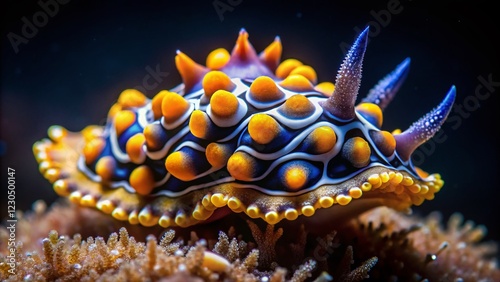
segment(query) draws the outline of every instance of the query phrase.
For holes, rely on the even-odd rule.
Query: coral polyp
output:
[[[406,59],[376,85],[360,103],[356,104],[362,76],[362,66],[368,38],[367,27],[354,42],[339,69],[335,82],[320,82],[314,69],[296,59],[281,60],[282,45],[279,36],[258,55],[254,49],[245,30],[241,30],[231,53],[224,49],[217,49],[209,54],[205,66],[196,63],[181,51],[176,52],[175,63],[184,83],[170,90],[163,90],[150,99],[136,89],[125,89],[109,111],[106,126],[90,126],[75,134],[57,125],[49,128],[49,137],[34,144],[34,152],[42,173],[53,185],[57,193],[80,205],[96,208],[116,219],[146,226],[185,227],[217,219],[231,213],[245,213],[248,217],[275,224],[284,219],[292,221],[303,216],[317,218],[333,217],[342,208],[353,216],[376,206],[388,206],[401,211],[430,199],[443,187],[443,181],[438,173],[430,174],[412,165],[411,153],[437,132],[449,113],[455,97],[455,86],[451,88],[439,105],[404,131],[388,131],[383,129],[383,111],[394,97],[408,73],[410,60]]]

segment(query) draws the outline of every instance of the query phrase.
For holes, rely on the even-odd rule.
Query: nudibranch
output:
[[[332,216],[351,206],[360,211],[383,205],[402,211],[433,198],[443,185],[440,175],[427,173],[413,165],[411,159],[412,152],[437,132],[449,113],[455,98],[455,86],[451,87],[441,103],[405,130],[382,131],[383,111],[394,97],[408,73],[410,60],[406,59],[384,78],[356,105],[369,31],[367,27],[355,40],[339,69],[335,82],[319,82],[315,69],[296,59],[281,60],[282,47],[279,36],[258,55],[248,39],[248,33],[242,28],[231,53],[222,48],[210,52],[203,67],[178,50],[174,61],[182,79],[182,83],[170,90],[162,90],[150,99],[136,89],[125,89],[109,111],[106,126],[88,126],[80,132],[71,132],[60,126],[49,127],[47,138],[35,143],[33,148],[41,173],[51,182],[56,193],[82,206],[93,207],[118,219],[146,226],[185,227],[219,218],[231,213],[245,213],[248,217],[275,224],[284,219],[291,221],[328,210]]]

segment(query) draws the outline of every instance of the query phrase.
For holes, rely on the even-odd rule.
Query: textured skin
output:
[[[356,40],[339,70],[335,84],[327,82],[317,83],[315,70],[294,59],[285,60],[280,64],[281,44],[278,38],[260,54],[256,54],[245,30],[241,30],[232,54],[222,49],[214,50],[208,57],[206,67],[198,64],[178,50],[176,64],[184,83],[169,91],[163,90],[151,99],[132,89],[123,91],[116,104],[111,107],[106,127],[90,126],[78,133],[69,132],[58,125],[49,128],[49,139],[44,139],[34,144],[34,154],[40,164],[40,171],[54,186],[56,192],[78,204],[96,208],[118,219],[149,226],[187,226],[220,218],[230,212],[243,212],[252,218],[261,218],[272,225],[283,219],[294,220],[302,215],[314,218],[317,209],[328,209],[330,215],[351,216],[375,206],[384,205],[403,210],[433,198],[444,184],[437,173],[429,175],[411,164],[410,154],[437,131],[449,112],[455,96],[454,86],[440,105],[401,134],[381,130],[384,109],[397,91],[408,71],[409,58],[371,90],[368,101],[354,106],[361,79],[361,68],[368,32],[367,28]],[[329,216],[321,216],[321,220],[328,220]]]

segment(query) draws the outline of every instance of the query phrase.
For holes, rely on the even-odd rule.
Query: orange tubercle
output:
[[[314,90],[314,88],[310,81],[307,78],[300,74],[293,74],[295,75],[290,75],[288,76],[282,81],[278,84],[283,87],[290,90],[300,92],[310,91]]]
[[[275,101],[280,99],[284,97],[284,93],[280,91],[273,79],[267,76],[258,76],[252,83],[249,91],[252,98],[258,101],[263,102]]]
[[[129,180],[130,184],[138,194],[145,195],[149,195],[152,190],[153,190],[155,183],[153,171],[147,165],[143,165],[134,169],[130,175]]]
[[[285,79],[290,73],[293,70],[299,66],[303,65],[303,63],[296,59],[287,59],[280,63],[280,64],[277,68],[275,73],[278,79]]]
[[[127,110],[123,110],[118,112],[115,116],[114,120],[114,124],[116,131],[117,136],[119,136],[127,129],[136,121],[136,115],[134,112]]]
[[[139,164],[143,162],[144,161],[145,153],[143,149],[142,148],[145,143],[145,137],[143,133],[137,133],[128,140],[126,144],[126,152],[130,158],[130,160],[134,163]]]
[[[284,177],[284,183],[289,189],[294,190],[298,190],[304,186],[306,184],[308,176],[307,170],[303,167],[299,166],[291,166],[285,170]]]
[[[218,48],[209,53],[206,60],[206,66],[211,69],[216,70],[223,68],[227,63],[230,59],[230,55],[228,51],[226,49],[222,48]]]
[[[114,172],[116,167],[116,162],[114,158],[110,156],[105,156],[98,160],[95,167],[96,173],[101,177],[103,181],[109,181],[114,176]]]
[[[205,138],[210,128],[210,122],[211,122],[207,114],[204,112],[200,110],[196,110],[192,112],[189,123],[190,132],[195,136],[199,138]]]
[[[321,93],[327,97],[329,97],[333,94],[335,87],[333,83],[329,82],[321,82],[314,87],[315,90]]]
[[[164,95],[161,105],[162,114],[165,120],[165,122],[170,123],[174,122],[179,119],[183,115],[184,115],[189,108],[190,107],[189,102],[185,100],[182,96],[173,92],[169,92]]]
[[[170,91],[164,90],[162,90],[154,96],[151,102],[153,114],[154,114],[154,119],[156,120],[162,117],[162,101],[164,97]]]
[[[337,139],[335,132],[331,127],[327,126],[322,126],[317,128],[308,135],[308,140],[314,144],[315,152],[319,154],[325,153],[331,150],[335,146]]]
[[[232,177],[239,180],[245,181],[249,181],[252,179],[255,167],[255,160],[251,156],[244,152],[235,152],[229,159],[227,163],[227,168]]]
[[[300,94],[296,94],[287,99],[280,110],[286,115],[292,117],[305,117],[310,115],[314,112],[315,108],[313,104],[308,100],[308,98]]]
[[[239,103],[236,97],[233,93],[223,90],[217,90],[212,96],[210,100],[210,104],[212,112],[216,115],[222,117],[230,117],[236,113],[239,105]]]
[[[138,107],[144,106],[147,102],[147,99],[145,95],[141,92],[135,89],[127,89],[123,91],[122,92],[118,99],[118,104],[120,104],[123,108]]]
[[[343,146],[342,153],[343,157],[347,159],[355,167],[360,168],[364,167],[369,163],[371,151],[370,147],[367,141],[360,137],[354,137],[349,139],[345,142]]]
[[[224,72],[218,71],[209,71],[204,77],[202,81],[202,86],[204,90],[207,97],[211,97],[213,93],[214,93],[218,90],[222,90],[231,91],[235,88],[235,84],[231,80]]]
[[[295,68],[291,71],[289,75],[292,75],[299,74],[307,78],[312,84],[316,84],[317,82],[317,75],[315,71],[311,66],[306,65],[302,65]]]
[[[224,167],[227,163],[228,160],[231,155],[231,151],[229,150],[228,146],[220,144],[214,143],[210,143],[206,148],[205,154],[208,161],[213,167],[220,168]]]
[[[383,116],[382,111],[378,105],[371,103],[362,103],[355,107],[357,111],[362,113],[370,119],[374,121],[375,121],[375,125],[379,128],[381,128],[383,121]]]
[[[260,144],[268,144],[278,135],[280,131],[280,127],[278,123],[275,119],[268,115],[259,113],[252,116],[249,122],[248,127],[248,131],[252,139],[256,142]]]
[[[190,156],[182,152],[178,151],[170,154],[167,158],[165,162],[165,166],[168,172],[170,173],[175,177],[181,180],[185,181],[189,181],[194,179],[197,174],[195,170],[193,161]]]
[[[83,153],[85,160],[86,164],[88,165],[94,162],[101,153],[105,146],[105,142],[104,139],[100,138],[94,138],[86,143],[83,149]]]

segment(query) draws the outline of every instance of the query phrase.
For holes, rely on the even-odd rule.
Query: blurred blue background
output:
[[[398,95],[385,112],[383,129],[405,128],[439,103],[451,86],[457,85],[457,104],[463,107],[451,113],[453,120],[445,124],[439,140],[432,141],[418,153],[416,161],[427,171],[441,173],[446,185],[435,199],[415,208],[413,212],[424,215],[436,210],[441,211],[446,219],[453,212],[461,212],[465,218],[488,227],[488,239],[500,240],[499,167],[499,142],[497,116],[499,103],[500,75],[498,68],[498,32],[495,23],[495,9],[478,1],[441,1],[439,6],[406,0],[375,1],[326,4],[318,1],[255,1],[247,0],[185,1],[87,1],[69,0],[2,1],[1,102],[0,149],[2,186],[1,217],[6,217],[7,166],[16,169],[17,209],[26,210],[36,199],[44,199],[50,203],[57,198],[50,185],[39,173],[32,151],[32,143],[46,136],[47,127],[56,123],[76,132],[89,124],[103,124],[107,111],[123,89],[143,86],[143,80],[152,69],[167,72],[168,76],[159,76],[154,86],[144,93],[151,97],[160,90],[172,88],[181,82],[174,63],[175,52],[178,48],[203,65],[209,52],[218,47],[232,48],[240,28],[244,27],[250,34],[250,41],[259,52],[280,35],[283,45],[283,59],[294,57],[315,68],[320,81],[333,81],[343,57],[343,50],[367,24],[372,26],[368,48],[365,58],[360,97],[364,96],[375,83],[408,56],[412,59],[410,74]],[[480,77],[494,82],[486,87]],[[26,22],[34,24],[36,31],[28,28]]]

